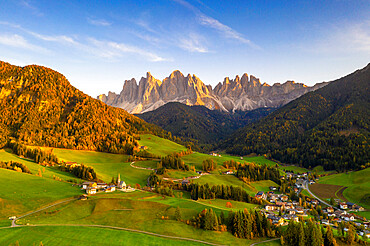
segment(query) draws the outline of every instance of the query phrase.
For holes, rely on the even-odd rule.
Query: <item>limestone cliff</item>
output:
[[[154,110],[163,105],[169,102],[180,102],[189,105],[203,105],[210,109],[214,109],[231,112],[237,110],[251,110],[263,107],[280,107],[308,92],[323,87],[327,83],[321,83],[311,87],[292,81],[288,81],[282,84],[278,83],[271,86],[265,83],[261,84],[258,78],[244,73],[241,78],[237,76],[233,79],[225,78],[223,83],[219,82],[213,90],[210,85],[206,86],[198,77],[189,74],[185,77],[180,71],[176,70],[162,81],[156,79],[148,72],[146,78],[142,77],[137,85],[136,79],[126,80],[120,94],[109,92],[107,96],[104,94],[98,96],[98,99],[109,105],[122,108],[131,113],[142,113]]]

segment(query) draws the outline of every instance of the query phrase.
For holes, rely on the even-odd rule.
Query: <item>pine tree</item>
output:
[[[332,230],[330,226],[328,226],[327,229],[325,237],[324,244],[326,246],[337,246],[337,244],[333,234]]]
[[[348,224],[348,230],[346,234],[346,240],[348,244],[352,245],[354,243],[355,237],[355,232],[353,226],[350,224]]]
[[[177,221],[181,221],[181,212],[179,208],[180,207],[177,207],[175,213],[175,217]]]

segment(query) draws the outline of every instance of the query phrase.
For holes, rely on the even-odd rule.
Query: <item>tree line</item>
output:
[[[50,152],[44,151],[39,148],[30,148],[22,144],[15,142],[9,142],[6,146],[12,149],[14,154],[28,158],[32,159],[33,160],[37,163],[39,164],[43,164],[44,163],[53,165],[59,162],[57,157],[53,154]]]
[[[267,180],[271,180],[278,184],[280,184],[280,174],[278,169],[277,168],[268,166],[264,164],[265,165],[256,165],[252,163],[246,163],[238,165],[237,169],[236,176],[241,179],[248,182],[251,181]]]
[[[234,235],[235,237],[247,239],[254,239],[262,237],[275,237],[280,234],[279,230],[271,224],[271,223],[265,216],[260,213],[256,211],[253,212],[246,209],[234,212],[230,211],[226,218],[222,211],[219,217],[212,209],[205,209],[193,218],[193,223],[196,227],[207,230],[220,231],[228,231]]]
[[[96,172],[95,171],[92,167],[89,167],[82,164],[81,165],[67,166],[64,164],[63,163],[60,167],[61,172],[62,171],[66,171],[71,173],[78,178],[91,181],[98,181]]]
[[[26,165],[22,164],[23,163],[15,162],[11,161],[7,162],[0,161],[0,168],[2,168],[12,170],[19,172],[22,172],[31,174],[31,172]]]
[[[183,185],[183,189],[191,193],[191,199],[195,200],[202,199],[214,199],[218,198],[221,199],[238,201],[250,203],[255,203],[259,204],[261,202],[250,196],[242,187],[238,187],[225,185],[215,185],[211,186],[207,183],[203,185],[204,184],[198,184],[190,183],[192,184]]]

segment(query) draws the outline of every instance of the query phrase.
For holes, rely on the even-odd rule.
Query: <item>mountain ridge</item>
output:
[[[47,67],[32,65],[21,67],[0,61],[0,114],[4,117],[0,117],[0,147],[4,147],[10,140],[14,139],[28,145],[44,146],[88,150],[94,150],[106,152],[132,154],[134,150],[138,148],[137,137],[138,132],[156,132],[162,134],[168,134],[158,127],[150,124],[130,114],[122,109],[111,107],[87,95],[71,85],[64,75]]]
[[[96,97],[101,101],[109,105],[122,108],[133,114],[142,113],[154,110],[169,102],[180,102],[189,106],[196,105],[202,105],[212,110],[219,110],[229,112],[234,112],[238,110],[246,111],[266,107],[272,107],[276,108],[282,106],[308,92],[325,86],[327,82],[319,83],[311,87],[292,81],[288,81],[282,84],[277,82],[271,86],[265,83],[261,84],[258,78],[244,73],[241,78],[237,75],[234,80],[226,77],[222,83],[220,82],[213,88],[209,85],[205,85],[197,76],[189,74],[185,77],[179,70],[175,70],[167,77],[161,81],[154,78],[148,71],[145,78],[141,78],[138,84],[135,79],[125,80],[122,91],[118,94],[108,91],[108,95],[102,94]]]
[[[253,153],[266,155],[282,162],[301,165],[308,168],[321,165],[327,170],[341,170],[358,169],[369,164],[370,145],[368,140],[370,136],[370,102],[369,98],[370,78],[370,63],[367,66],[339,79],[332,81],[326,86],[315,91],[308,93],[284,106],[264,118],[236,131],[232,136],[218,146],[231,154],[244,155]]]

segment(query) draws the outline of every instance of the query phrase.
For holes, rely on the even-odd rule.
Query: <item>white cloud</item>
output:
[[[225,38],[234,39],[239,41],[245,44],[247,44],[254,48],[259,48],[258,46],[254,44],[249,40],[243,37],[243,35],[234,30],[228,26],[223,24],[217,20],[211,17],[207,16],[203,14],[199,14],[201,15],[198,15],[199,23],[202,25],[207,26],[216,30],[220,32]]]
[[[343,24],[339,26],[337,25],[328,30],[329,29],[324,30],[321,38],[319,38],[311,44],[307,44],[307,46],[303,48],[309,51],[317,53],[335,53],[339,54],[348,53],[361,53],[370,54],[370,21],[366,21],[359,23],[349,23]]]
[[[144,50],[140,48],[122,43],[120,43],[109,41],[101,41],[93,38],[89,38],[90,45],[86,47],[90,52],[102,57],[109,58],[122,57],[125,53],[129,53],[138,55],[144,58],[149,61],[153,62],[168,61],[168,59],[162,57],[156,54],[149,51]]]
[[[103,19],[97,19],[87,18],[88,23],[89,23],[96,26],[110,26],[113,24]]]
[[[184,0],[172,0],[174,1],[194,12],[197,17],[199,24],[216,30],[225,38],[229,39],[233,39],[245,44],[246,44],[253,48],[258,49],[262,49],[257,45],[255,44],[251,41],[243,37],[243,35],[230,27],[211,17],[206,15],[200,11],[200,10]]]
[[[30,43],[22,36],[15,34],[8,35],[4,34],[6,35],[0,35],[0,44],[17,48],[19,48],[36,51],[46,52],[48,51],[44,48],[34,45]]]
[[[183,37],[179,39],[179,47],[185,50],[192,52],[207,53],[208,51],[206,47],[201,43],[204,43],[204,39],[200,36],[196,34],[192,33],[187,37]]]
[[[119,43],[111,41],[100,41],[94,38],[90,37],[86,38],[85,42],[75,40],[74,38],[64,35],[45,35],[41,34],[25,29],[18,25],[13,24],[6,22],[0,22],[0,24],[9,26],[22,31],[27,34],[31,35],[35,38],[48,42],[52,42],[59,43],[65,46],[73,46],[73,48],[101,57],[106,58],[117,58],[122,57],[126,54],[129,53],[137,55],[151,62],[170,61],[170,59],[167,59],[158,55],[153,52],[142,49],[138,47],[122,43]],[[6,35],[0,36],[0,44],[2,44],[10,46],[38,51],[47,51],[46,49],[30,44],[26,39],[19,35],[13,34],[15,35]]]
[[[19,0],[19,4],[24,7],[30,10],[31,10],[32,14],[33,14],[37,16],[43,16],[43,14],[37,7],[32,4],[31,4],[29,0],[21,0],[20,2]]]

